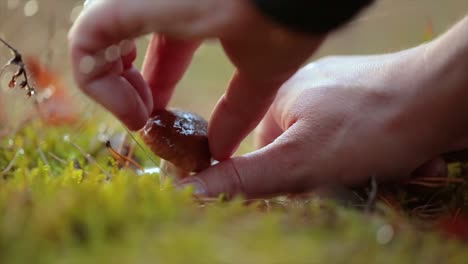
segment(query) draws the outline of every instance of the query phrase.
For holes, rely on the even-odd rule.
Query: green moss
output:
[[[395,215],[382,204],[377,205],[390,212],[379,215],[367,215],[354,210],[341,207],[327,201],[315,200],[284,205],[272,199],[267,207],[262,200],[247,206],[240,198],[230,202],[213,202],[202,204],[194,200],[189,190],[175,191],[170,184],[160,184],[158,175],[137,175],[130,169],[119,170],[110,159],[110,155],[97,139],[98,125],[90,123],[77,128],[47,128],[40,122],[33,122],[13,136],[3,140],[0,155],[0,167],[10,169],[4,171],[0,184],[0,263],[256,263],[450,263],[468,259],[468,253],[460,243],[443,239],[433,232],[423,232]],[[136,157],[144,164],[152,163],[144,150],[137,149]],[[381,238],[383,229],[393,231],[393,235]],[[95,164],[87,159],[83,153],[91,153]],[[112,176],[109,182],[107,174]]]

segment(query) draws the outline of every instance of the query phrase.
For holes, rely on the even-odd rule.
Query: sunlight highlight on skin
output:
[[[92,4],[93,2],[93,0],[85,0],[83,5],[85,8]]]
[[[113,62],[117,61],[120,57],[121,55],[121,51],[120,47],[116,45],[113,45],[109,47],[105,50],[105,60],[108,62]]]
[[[29,0],[31,1],[26,2],[24,6],[24,14],[26,17],[30,17],[35,15],[38,11],[39,9],[39,5],[38,1],[34,0]]]
[[[94,69],[96,65],[96,60],[91,56],[85,56],[80,60],[79,67],[79,71],[84,74],[90,74]]]
[[[122,40],[119,44],[121,56],[122,55],[124,56],[127,55],[132,51],[134,46],[132,41],[130,40]]]

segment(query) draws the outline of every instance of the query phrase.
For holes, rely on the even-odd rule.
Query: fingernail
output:
[[[93,0],[85,0],[83,4],[84,7],[87,8],[92,4]]]
[[[207,194],[207,192],[205,186],[200,182],[196,180],[191,180],[189,181],[183,182],[176,185],[176,189],[182,190],[188,188],[192,188],[194,196],[195,195],[202,196],[206,196]]]

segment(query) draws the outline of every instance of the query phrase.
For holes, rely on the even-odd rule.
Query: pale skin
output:
[[[411,174],[416,168],[446,152],[467,148],[468,121],[468,16],[448,32],[434,41],[408,50],[390,54],[367,56],[331,57],[309,64],[283,85],[257,131],[258,151],[223,162],[204,171],[187,181],[195,185],[201,193],[212,195],[223,193],[234,194],[241,193],[249,197],[263,197],[281,193],[294,193],[325,185],[354,185],[364,183],[373,175],[379,181],[400,179]]]
[[[218,37],[237,69],[225,95],[221,98],[211,117],[209,131],[210,147],[215,158],[222,162],[178,183],[193,185],[198,194],[213,196],[223,193],[258,197],[309,190],[322,185],[353,185],[365,182],[373,176],[380,180],[396,180],[443,153],[467,147],[468,121],[468,17],[464,19],[446,33],[432,42],[404,51],[383,55],[327,58],[313,63],[296,72],[323,40],[323,36],[312,37],[289,32],[263,18],[244,1],[221,1],[217,0],[189,1],[120,1],[96,1],[78,20],[69,34],[75,79],[85,92],[112,112],[131,129],[140,129],[153,110],[166,107],[176,83],[181,78],[201,40]],[[149,47],[142,75],[131,65],[137,53],[130,44],[113,63],[97,62],[91,72],[80,72],[80,63],[84,56],[92,56],[125,39],[130,39],[150,32],[157,32]],[[238,144],[261,120],[256,135],[259,150],[239,157],[228,158]],[[249,98],[252,104],[245,104],[245,97]]]
[[[225,94],[220,99],[214,110],[209,125],[209,136],[212,154],[216,160],[228,159],[242,139],[257,126],[273,101],[277,91],[283,82],[292,76],[319,46],[323,40],[323,36],[310,36],[290,32],[266,19],[253,9],[248,0],[178,0],[138,0],[134,1],[118,0],[94,0],[78,18],[69,34],[71,56],[74,76],[80,88],[87,94],[105,107],[131,129],[136,130],[143,126],[153,110],[164,108],[170,99],[176,83],[181,79],[202,40],[215,38],[220,41],[228,56],[237,69],[233,76]],[[141,74],[132,64],[137,54],[133,42],[122,42],[151,32],[155,32],[147,53]],[[107,47],[121,44],[121,55],[110,63],[103,58]],[[88,64],[91,55],[94,61],[92,67],[79,67]],[[249,97],[253,103],[245,106],[244,97]]]

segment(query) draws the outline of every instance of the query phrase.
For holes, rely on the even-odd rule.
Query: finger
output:
[[[173,20],[173,16],[177,14],[184,18],[197,14],[200,10],[196,8],[196,0],[193,4],[194,9],[186,5],[177,5],[159,1],[145,1],[141,0],[131,1],[116,0],[112,1],[96,1],[88,7],[75,22],[69,34],[69,39],[72,62],[73,75],[79,87],[86,93],[118,117],[124,117],[122,121],[133,129],[136,129],[143,125],[141,120],[148,117],[147,109],[151,107],[140,98],[138,91],[144,91],[134,87],[122,76],[123,70],[131,67],[130,61],[134,60],[136,53],[133,47],[129,48],[130,53],[126,55],[120,45],[122,41],[133,39],[150,31],[167,32],[186,35],[197,26],[184,19]],[[95,84],[103,84],[102,88]],[[137,89],[132,92],[128,89]]]
[[[242,194],[248,197],[266,197],[283,193],[302,192],[322,183],[323,179],[310,177],[312,175],[310,169],[313,165],[313,159],[308,155],[304,155],[305,144],[293,135],[301,134],[305,126],[298,122],[282,135],[273,143],[264,148],[243,156],[233,158],[213,166],[192,177],[187,178],[178,183],[181,185],[193,185],[197,194],[209,196],[217,196],[221,194],[226,194],[231,197],[232,195]]]
[[[136,69],[133,65],[134,60],[136,59],[137,55],[136,45],[134,40],[122,40],[119,45],[121,52],[121,59],[123,66],[124,71],[123,77],[127,79],[132,86],[136,89],[147,109],[148,113],[151,113],[153,110],[153,102],[151,92],[148,87],[141,75],[139,70]]]
[[[448,169],[447,164],[443,158],[439,157],[437,157],[425,163],[412,172],[412,176],[417,177],[446,177],[448,174]]]
[[[218,102],[214,110],[209,124],[208,133],[210,144],[210,148],[214,158],[218,160],[224,160],[230,157],[243,138],[256,127],[267,111],[274,99],[277,91],[281,84],[280,80],[272,82],[253,80],[237,72],[232,79],[227,91]]]
[[[271,143],[278,137],[283,133],[283,129],[279,126],[272,113],[271,109],[270,109],[255,130],[254,144],[257,149],[263,148]]]
[[[102,106],[108,109],[127,126],[130,130],[137,130],[143,127],[149,117],[148,108],[144,102],[138,91],[144,89],[149,90],[149,88],[135,88],[135,85],[146,85],[142,80],[137,80],[139,76],[135,76],[134,69],[130,69],[121,75],[113,74],[105,75],[90,82],[83,91],[89,96],[96,99]],[[129,77],[130,81],[126,79],[121,76],[125,76]]]
[[[102,0],[100,1],[95,1],[84,10],[77,19],[70,31],[69,36],[73,43],[86,48],[90,51],[97,51],[117,43],[125,39],[132,39],[150,32],[155,32],[170,33],[174,35],[189,35],[198,25],[194,24],[194,20],[190,21],[182,19],[197,15],[201,12],[207,12],[198,8],[190,8],[197,7],[197,3],[188,2],[182,5],[178,4],[172,4],[165,1],[158,1],[136,0],[132,1],[120,0]],[[175,14],[181,19],[174,19]]]
[[[192,39],[218,36],[230,23],[239,8],[246,3],[237,1],[227,2],[221,5],[212,0],[186,1],[183,4],[169,1],[159,1],[137,0],[132,1],[122,0],[102,0],[93,2],[83,11],[74,23],[69,33],[70,47],[81,49],[92,54],[97,52],[126,39],[133,39],[151,32],[157,32],[163,35],[169,35],[176,38]]]
[[[144,90],[149,90],[149,88],[134,68],[124,69],[120,56],[113,55],[109,56],[105,53],[101,53],[94,56],[83,56],[83,51],[78,49],[71,51],[71,59],[76,62],[80,57],[82,61],[73,68],[74,72],[85,72],[91,77],[86,77],[81,79],[80,87],[85,93],[111,112],[125,124],[129,129],[136,130],[142,127],[145,123],[149,116],[148,110],[151,106],[144,102],[149,100],[144,98]],[[124,77],[130,77],[130,82]],[[141,91],[143,98],[139,95]],[[137,82],[137,78],[142,79]]]
[[[123,65],[124,69],[126,69],[132,67],[135,60],[137,56],[137,52],[136,45],[134,40],[122,40],[119,45],[121,53],[121,58]]]
[[[274,98],[279,87],[295,73],[299,68],[317,49],[323,41],[324,37],[306,37],[302,35],[291,34],[282,31],[278,34],[277,30],[271,30],[268,26],[264,28],[268,33],[255,31],[251,32],[247,47],[229,39],[221,41],[226,53],[238,70],[233,77],[226,93],[217,104],[211,118],[209,128],[209,135],[211,152],[216,159],[221,160],[227,159],[231,155],[243,138],[255,128],[263,117]]]
[[[134,67],[128,68],[130,69],[125,70],[123,74],[122,75],[129,83],[135,90],[138,94],[146,108],[146,110],[148,114],[152,112],[153,110],[153,100],[150,89],[140,73],[139,70]]]
[[[142,71],[145,79],[151,88],[155,110],[161,109],[166,107],[173,93],[175,86],[180,80],[190,64],[194,53],[201,43],[201,41],[186,41],[173,39],[155,34],[152,38],[149,44]]]

